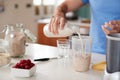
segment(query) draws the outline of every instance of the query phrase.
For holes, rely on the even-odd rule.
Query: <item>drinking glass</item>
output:
[[[6,66],[6,65],[10,64],[11,58],[10,59],[10,54],[8,52],[9,45],[8,47],[9,44],[8,41],[4,40],[5,39],[0,39],[0,67]]]
[[[89,68],[91,60],[91,46],[92,44],[91,43],[92,41],[90,36],[83,36],[79,37],[77,36],[73,36],[72,39],[72,44],[73,58],[72,60],[74,69],[77,71],[81,71],[82,72],[89,70]]]
[[[70,41],[67,39],[58,39],[57,42],[58,54],[58,58],[67,57],[69,57],[70,44]]]

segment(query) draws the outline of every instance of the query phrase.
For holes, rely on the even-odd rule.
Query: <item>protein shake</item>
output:
[[[91,60],[91,54],[87,54],[83,53],[79,55],[75,55],[73,58],[73,66],[76,71],[85,72],[83,71],[88,71],[89,69],[90,64]]]
[[[91,41],[90,37],[86,36],[85,37],[81,36],[80,37],[80,33],[79,36],[76,36],[72,38],[72,42],[73,56],[73,66],[76,71],[84,72],[85,71],[89,70],[89,68],[91,60]]]

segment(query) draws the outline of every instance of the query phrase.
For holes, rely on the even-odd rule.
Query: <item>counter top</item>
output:
[[[0,80],[102,80],[104,73],[104,72],[99,71],[95,71],[90,68],[90,70],[86,72],[76,72],[73,68],[71,63],[71,59],[67,60],[65,64],[64,61],[66,59],[51,59],[51,60],[44,62],[39,62],[35,63],[37,66],[37,70],[35,75],[29,78],[20,78],[14,77],[11,75],[10,68],[11,66],[6,67],[2,68],[0,68]],[[51,58],[56,57],[57,51],[57,49],[58,48],[49,46],[37,44],[28,44],[27,49],[26,47],[26,52],[25,57],[17,59],[18,58],[12,59],[11,65],[12,64],[16,62],[21,59],[31,58],[31,59],[35,58],[35,55],[40,55],[38,56],[43,55],[40,57],[49,57]],[[91,65],[98,62],[106,60],[105,59],[105,55],[97,54],[98,53],[93,53],[92,56],[92,60]],[[47,56],[49,55],[51,54],[51,56]]]

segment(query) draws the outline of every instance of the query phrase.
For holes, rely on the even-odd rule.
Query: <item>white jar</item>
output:
[[[48,37],[67,37],[72,35],[73,34],[73,30],[66,25],[65,25],[64,29],[60,29],[59,27],[58,32],[58,34],[53,34],[53,33],[49,31],[49,24],[46,24],[43,29],[44,35]]]

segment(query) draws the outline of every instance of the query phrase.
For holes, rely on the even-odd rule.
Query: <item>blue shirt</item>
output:
[[[106,52],[106,37],[101,27],[101,25],[104,25],[104,22],[109,22],[111,20],[120,20],[120,0],[82,0],[84,4],[85,4],[89,3],[91,8],[91,21],[90,36],[91,36],[93,41],[91,42],[93,43],[92,46],[92,51],[96,53],[98,53],[105,54]]]

